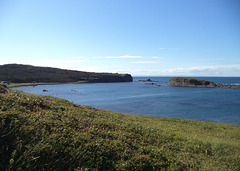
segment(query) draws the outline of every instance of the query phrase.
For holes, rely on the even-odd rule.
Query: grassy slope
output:
[[[194,121],[179,119],[161,118],[124,114],[83,106],[76,105],[65,100],[46,96],[40,96],[27,94],[12,90],[8,90],[8,93],[0,94],[0,170],[84,170],[98,168],[98,170],[171,170],[229,170],[240,170],[239,162],[240,160],[240,127],[235,125]]]

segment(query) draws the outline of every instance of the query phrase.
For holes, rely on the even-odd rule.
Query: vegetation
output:
[[[0,65],[0,80],[3,81],[10,83],[32,83],[36,84],[42,82],[46,83],[53,82],[61,83],[72,82],[84,81],[85,82],[129,82],[133,80],[130,74],[123,74],[101,73],[85,72],[70,70],[65,70],[56,68],[44,67],[37,67],[29,65],[13,64],[8,64],[6,65]]]
[[[47,96],[41,96],[23,93],[18,91],[7,89],[6,86],[0,86],[0,170],[76,170],[182,170],[240,170],[240,127],[235,125],[168,118],[141,116],[125,114],[84,106],[74,104],[65,100]]]
[[[7,87],[11,88],[13,87],[28,86],[33,86],[42,85],[46,85],[61,84],[75,84],[88,83],[88,81],[80,81],[76,82],[45,82],[31,83],[13,83],[7,84]]]

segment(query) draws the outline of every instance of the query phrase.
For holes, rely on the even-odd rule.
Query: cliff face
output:
[[[171,86],[175,86],[188,87],[217,87],[217,86],[214,82],[205,80],[201,80],[193,78],[187,77],[174,77],[172,78],[171,78],[168,84]]]
[[[57,68],[45,67],[38,67],[29,65],[13,64],[9,64],[5,65],[0,65],[0,81],[6,81],[14,83],[22,83],[43,82],[62,82],[60,83],[69,82],[79,82],[77,81],[92,82],[96,83],[99,82],[132,82],[133,80],[132,76],[128,74],[103,73],[86,72],[70,70],[66,70]]]

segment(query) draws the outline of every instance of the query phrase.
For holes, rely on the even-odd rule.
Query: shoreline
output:
[[[32,83],[12,83],[8,85],[4,84],[2,85],[6,85],[9,88],[17,87],[28,86],[32,86],[34,87],[40,85],[53,85],[68,84],[83,84],[87,83],[91,84],[100,83],[127,83],[125,82],[99,82],[83,81],[80,81],[76,82],[51,82],[47,83],[49,82]]]
[[[221,123],[232,124],[238,126],[240,126],[240,124],[233,121],[227,122],[225,121],[227,120],[219,121],[214,118],[210,119],[203,119],[205,120],[200,119],[196,119],[188,118],[188,120],[198,121],[202,121],[216,123]],[[52,92],[51,88],[47,87],[36,87],[36,89],[39,89],[39,93],[42,95],[52,95],[51,92]],[[146,113],[142,114],[137,112],[137,113],[130,112],[130,113],[122,111],[118,111],[114,110],[111,111],[115,112],[119,112],[126,113],[134,115],[141,115],[148,116],[152,116],[152,115],[148,113],[146,111]],[[85,83],[62,83],[62,84],[64,88],[64,84],[67,86],[72,84],[77,86],[79,84],[83,84]],[[65,89],[72,93],[74,94],[76,94],[72,92],[78,92],[77,94],[78,96],[79,91],[74,90],[70,88],[71,89]],[[80,102],[77,104],[82,105],[87,105],[93,107],[94,107],[93,103],[92,105],[81,103]],[[185,118],[179,117],[172,117],[164,116],[168,118],[174,118],[183,119]],[[106,110],[110,110],[111,109],[98,106],[97,108],[100,108]],[[58,98],[64,99],[72,101],[71,99],[63,98],[65,97],[58,96]],[[57,84],[44,84],[47,85],[60,85],[61,83]],[[33,85],[27,85],[26,88],[30,86],[29,90],[30,89],[33,89],[30,87]],[[45,94],[43,94],[41,93],[44,92],[50,92]],[[162,117],[160,116],[153,116],[155,117]],[[90,84],[86,83],[90,86],[92,85]],[[55,97],[57,96],[53,96],[51,97]],[[24,85],[21,86],[24,87]],[[76,101],[73,102],[76,103]],[[29,92],[24,92],[27,93]],[[35,94],[38,95],[40,94]],[[43,83],[42,85],[44,85]],[[21,87],[20,85],[19,87]],[[34,87],[32,88],[34,89]],[[145,114],[147,113],[147,115]]]
[[[48,82],[33,83],[12,83],[8,85],[5,85],[9,88],[17,87],[28,86],[32,86],[34,87],[40,85],[51,85],[66,84],[77,84],[92,83],[87,81],[86,81],[83,81],[79,82],[52,82],[46,83]]]

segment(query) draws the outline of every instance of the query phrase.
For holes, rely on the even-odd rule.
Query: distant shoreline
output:
[[[78,81],[80,82],[49,82],[48,84],[48,82],[32,83],[12,83],[6,86],[9,88],[17,87],[26,86],[31,86],[35,87],[33,86],[44,85],[51,85],[66,84],[76,84],[91,83],[87,81],[80,81],[82,82]]]

